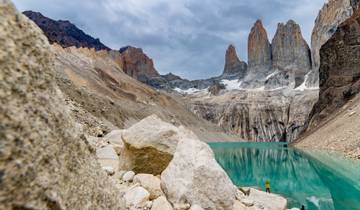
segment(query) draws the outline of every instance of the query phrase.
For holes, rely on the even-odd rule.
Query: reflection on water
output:
[[[211,143],[210,145],[214,150],[216,158],[228,174],[234,183],[239,186],[252,186],[265,190],[265,180],[270,180],[272,192],[280,194],[288,198],[289,203],[289,207],[299,207],[304,204],[307,210],[353,210],[360,209],[360,168],[359,164],[348,160],[338,158],[326,153],[314,152],[306,152],[290,148],[286,148],[282,143]]]

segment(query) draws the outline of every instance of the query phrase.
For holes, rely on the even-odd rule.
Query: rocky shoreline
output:
[[[102,138],[88,137],[90,144],[96,149],[98,160],[102,168],[117,184],[127,209],[176,210],[199,210],[203,209],[232,210],[260,209],[285,210],[287,205],[287,200],[278,195],[265,193],[253,188],[236,188],[225,172],[217,163],[209,146],[201,141],[189,130],[164,122],[154,114],[125,130],[114,130]],[[249,192],[246,196],[244,192]]]

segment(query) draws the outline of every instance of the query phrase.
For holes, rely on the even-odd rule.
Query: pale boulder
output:
[[[119,169],[119,158],[114,149],[112,145],[107,145],[105,146],[96,150],[96,154],[98,161],[103,168],[113,168],[114,171],[118,171]]]
[[[115,172],[114,168],[109,166],[106,166],[101,168],[108,174],[106,175],[112,176],[116,173]]]
[[[243,203],[238,200],[237,199],[234,203],[233,208],[232,206],[232,210],[247,210],[247,208]]]
[[[133,169],[136,173],[145,173],[157,175],[161,173],[168,165],[172,158],[179,140],[186,138],[186,137],[197,138],[193,133],[182,127],[177,127],[171,124],[164,122],[154,114],[142,120],[122,133],[122,138],[125,144],[128,156],[131,162]]]
[[[122,180],[126,182],[130,182],[133,181],[134,175],[135,177],[135,172],[131,171],[126,172],[122,177]]]
[[[151,174],[137,174],[134,178],[133,182],[136,183],[138,183],[147,190],[150,194],[150,199],[152,200],[164,195],[161,189],[160,183],[161,183],[160,179],[157,177]]]
[[[104,140],[111,144],[118,155],[120,155],[123,150],[125,146],[123,141],[122,140],[122,136],[123,130],[113,130],[104,137]]]
[[[135,186],[127,191],[124,196],[125,201],[127,209],[128,208],[144,207],[149,199],[150,194],[143,188],[139,186]]]
[[[151,210],[173,210],[172,206],[171,205],[164,196],[162,196],[153,201],[152,207]]]
[[[161,176],[161,186],[169,201],[174,204],[179,203],[187,203],[200,205],[205,209],[212,209],[223,210],[231,209],[235,200],[235,195],[237,190],[225,172],[215,160],[213,152],[207,144],[198,140],[190,139],[186,139],[179,142],[173,159],[165,170]]]
[[[189,210],[204,210],[201,206],[195,204],[194,206],[193,204]]]

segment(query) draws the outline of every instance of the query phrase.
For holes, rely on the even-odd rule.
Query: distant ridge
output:
[[[48,39],[50,43],[56,43],[60,45],[64,48],[72,46],[81,47],[93,48],[98,51],[99,50],[110,50],[110,48],[106,46],[98,39],[96,39],[85,33],[70,22],[61,20],[56,21],[44,16],[41,13],[32,11],[26,11],[22,13],[36,23],[43,31]]]

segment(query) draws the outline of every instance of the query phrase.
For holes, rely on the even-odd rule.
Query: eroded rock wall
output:
[[[209,97],[189,96],[191,103],[191,108],[197,115],[222,127],[226,130],[238,136],[244,140],[264,142],[291,142],[295,140],[304,129],[306,120],[310,112],[312,107],[316,102],[318,92],[314,90],[298,91],[282,90],[275,91],[232,91],[216,96]]]

